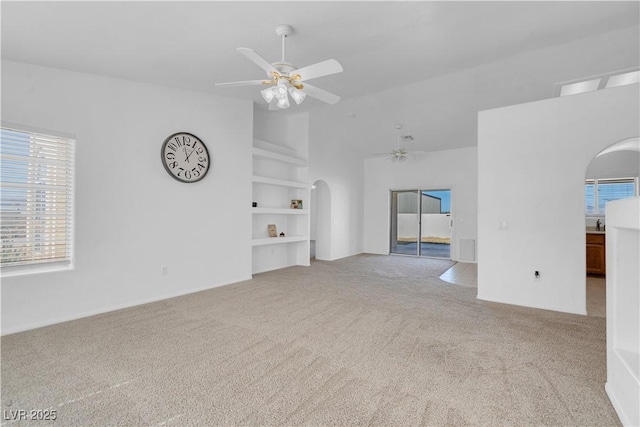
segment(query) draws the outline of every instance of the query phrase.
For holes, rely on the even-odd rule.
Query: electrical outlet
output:
[[[168,267],[166,266],[162,266],[161,269],[161,275],[163,276],[167,276],[168,274]]]
[[[507,230],[508,228],[508,221],[506,220],[499,219],[498,222],[498,229],[503,230]]]

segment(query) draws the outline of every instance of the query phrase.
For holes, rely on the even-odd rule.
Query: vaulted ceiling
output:
[[[639,65],[639,2],[581,1],[519,2],[394,1],[390,2],[262,2],[97,2],[2,2],[2,59],[11,60],[124,79],[209,92],[215,95],[253,99],[260,107],[263,103],[256,88],[215,88],[214,82],[261,79],[265,73],[235,51],[236,47],[252,47],[272,62],[280,59],[280,40],[273,30],[277,24],[288,23],[296,29],[287,42],[287,60],[300,67],[334,57],[345,67],[343,73],[314,80],[315,85],[343,96],[341,103],[331,107],[312,99],[286,112],[326,110],[361,136],[352,142],[364,153],[379,151],[395,143],[395,123],[402,123],[415,140],[411,149],[433,150],[474,145],[477,110],[550,97],[556,82]]]

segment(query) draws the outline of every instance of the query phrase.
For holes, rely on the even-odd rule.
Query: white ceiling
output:
[[[317,79],[313,84],[342,96],[344,100],[336,106],[326,106],[315,99],[287,112],[331,107],[340,117],[360,118],[363,154],[395,145],[395,122],[401,122],[416,139],[410,149],[430,150],[474,145],[477,109],[550,97],[555,82],[592,74],[582,63],[564,54],[556,60],[563,64],[533,65],[536,76],[522,76],[527,79],[536,78],[549,87],[546,93],[526,93],[526,99],[514,98],[513,88],[495,86],[479,100],[467,102],[476,92],[465,86],[464,96],[437,92],[421,97],[405,89],[412,86],[434,92],[424,81],[447,82],[447,76],[531,52],[629,28],[637,35],[640,2],[554,2],[364,2],[213,2],[209,1],[187,2],[12,2],[2,1],[2,58],[17,61],[119,78],[205,91],[219,95],[252,99],[263,105],[256,88],[216,88],[213,83],[264,78],[263,71],[236,52],[235,47],[251,47],[271,61],[280,60],[280,40],[273,29],[279,23],[291,24],[296,30],[287,42],[287,60],[300,67],[331,58],[337,59],[344,67],[344,73]],[[638,54],[628,54],[628,46],[624,46],[610,65],[595,57],[590,63],[597,72],[611,71],[610,66],[638,66]],[[386,101],[382,106],[370,106],[371,94],[403,86],[402,98],[381,94]],[[486,85],[474,77],[473,87]],[[638,50],[638,40],[632,40],[630,45]],[[522,75],[522,69],[506,70]],[[438,120],[425,120],[425,112],[431,117]],[[465,131],[458,136],[453,128]],[[582,68],[571,69],[573,62]],[[585,52],[575,52],[583,59]]]

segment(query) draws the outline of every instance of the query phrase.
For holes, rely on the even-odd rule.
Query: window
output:
[[[605,204],[610,201],[636,196],[637,192],[636,178],[623,178],[621,179],[609,179],[587,180],[585,184],[585,209],[587,214],[600,215],[604,215],[605,211]]]
[[[71,265],[72,251],[74,148],[75,142],[73,138],[25,130],[21,126],[7,125],[3,124],[0,133],[0,152],[1,156],[0,183],[1,238],[2,246],[0,260],[3,274],[22,272],[32,272],[53,267],[66,268]]]

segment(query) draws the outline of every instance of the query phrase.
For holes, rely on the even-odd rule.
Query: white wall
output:
[[[356,135],[351,134],[334,121],[334,110],[330,107],[323,106],[310,112],[309,141],[309,165],[310,183],[322,179],[327,185],[329,190],[331,211],[330,238],[330,246],[326,260],[333,260],[357,254],[362,252],[363,163],[362,158],[351,146],[350,142]],[[316,246],[316,258],[321,254]]]
[[[451,257],[455,260],[459,259],[459,239],[477,239],[477,149],[473,147],[460,149],[431,152],[426,155],[408,159],[402,163],[395,163],[383,158],[371,158],[364,161],[364,252],[382,254],[389,254],[390,190],[431,189],[452,189],[451,209],[454,225],[452,232]]]
[[[604,148],[618,141],[638,135],[640,126],[639,95],[638,84],[584,94],[557,98],[480,112],[478,143],[478,298],[486,300],[574,313],[585,314],[585,252],[584,181],[587,168],[593,158]],[[508,221],[508,229],[498,229],[498,220]],[[540,279],[534,279],[534,270],[540,271]]]
[[[252,129],[252,102],[219,98],[205,94],[3,61],[2,66],[2,120],[71,133],[77,136],[76,179],[75,268],[71,271],[2,278],[2,333],[8,333],[243,280],[251,277],[250,254],[251,219],[248,204],[251,200],[250,168]],[[212,168],[205,179],[197,183],[183,184],[171,178],[162,166],[159,153],[164,139],[176,131],[188,131],[200,137],[206,144],[212,158]],[[168,274],[161,276],[161,266],[166,266]]]

